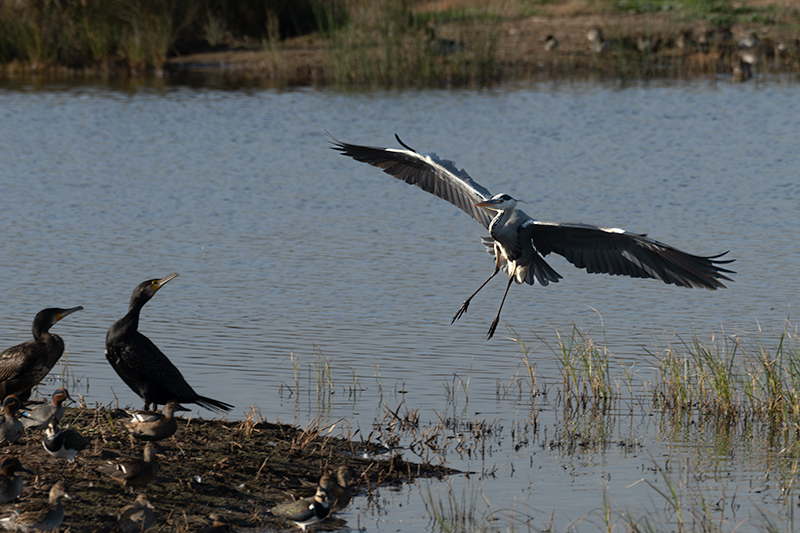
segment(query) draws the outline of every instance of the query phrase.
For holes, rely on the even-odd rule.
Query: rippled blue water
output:
[[[237,405],[231,417],[240,419],[254,403],[268,419],[305,424],[312,418],[346,421],[368,434],[374,418],[402,401],[429,422],[448,409],[447,390],[455,386],[463,413],[502,421],[506,429],[529,414],[525,402],[498,401],[497,386],[521,371],[520,347],[507,337],[510,327],[531,344],[539,376],[552,382],[560,377],[552,352],[543,345],[574,324],[606,342],[620,361],[650,364],[646,354],[681,336],[781,331],[797,299],[798,251],[794,242],[800,196],[797,110],[800,96],[795,84],[779,79],[767,83],[735,85],[715,80],[634,85],[563,83],[524,84],[479,91],[393,91],[345,93],[328,90],[228,90],[171,86],[117,90],[103,85],[51,86],[0,85],[0,225],[4,239],[0,270],[0,341],[5,347],[28,338],[32,316],[45,306],[86,307],[53,328],[66,339],[72,379],[79,379],[87,403],[141,404],[108,366],[103,355],[105,329],[125,313],[133,286],[146,279],[180,272],[144,309],[141,328],[175,362],[198,392]],[[513,286],[495,340],[484,340],[505,284],[499,279],[481,292],[460,322],[449,325],[454,311],[491,271],[492,263],[478,240],[483,229],[455,207],[330,150],[325,131],[347,142],[393,146],[395,132],[416,149],[453,160],[487,188],[526,200],[525,211],[539,219],[619,226],[703,255],[729,251],[738,272],[728,291],[684,290],[650,281],[587,275],[557,257],[549,261],[565,278],[549,288]],[[546,519],[554,508],[560,528],[602,505],[601,487],[609,483],[621,505],[639,505],[643,490],[626,488],[644,475],[635,469],[648,460],[620,451],[576,457],[546,450],[517,452],[508,443],[481,464],[452,456],[454,468],[498,468],[497,477],[483,480],[495,508],[516,507]],[[391,504],[381,513],[368,513],[357,503],[352,513],[376,529],[416,531],[428,523],[417,487],[385,494]],[[316,365],[329,360],[337,394],[321,406],[314,395]],[[647,429],[636,427],[629,438],[652,439]],[[292,396],[296,369],[305,395]],[[346,393],[353,383],[362,390],[355,400]]]

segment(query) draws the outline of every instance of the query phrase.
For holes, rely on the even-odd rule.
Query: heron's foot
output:
[[[452,324],[462,316],[468,309],[470,303],[470,299],[466,299],[462,304],[457,312],[454,316],[451,322],[451,324]]]
[[[491,339],[492,338],[499,323],[499,316],[493,320],[493,321],[491,325],[487,334],[487,341]]]

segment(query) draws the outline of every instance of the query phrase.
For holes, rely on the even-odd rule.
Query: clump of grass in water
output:
[[[479,503],[477,490],[468,495],[466,486],[462,488],[460,500],[451,486],[443,492],[447,493],[444,498],[434,494],[429,484],[422,495],[424,504],[433,525],[443,532],[472,532],[493,531],[492,523],[486,518],[475,513]]]
[[[750,346],[737,337],[725,335],[719,340],[713,337],[709,343],[703,343],[695,336],[692,341],[681,345],[688,355],[680,357],[672,347],[658,358],[660,378],[653,391],[653,402],[655,407],[665,412],[706,415],[722,418],[735,425],[747,419],[761,419],[785,428],[800,427],[800,350],[795,336],[785,329],[771,349],[762,341]]]
[[[609,363],[611,356],[605,344],[599,345],[574,325],[568,337],[562,336],[561,332],[556,332],[558,340],[558,346],[551,349],[556,356],[562,373],[564,400],[569,407],[574,402],[583,409],[589,409],[605,411],[611,408],[613,400],[618,396],[615,390],[610,377]]]

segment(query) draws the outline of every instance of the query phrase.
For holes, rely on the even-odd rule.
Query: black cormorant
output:
[[[180,372],[159,349],[154,343],[138,331],[139,318],[141,309],[155,294],[162,286],[179,275],[175,273],[161,279],[154,279],[142,282],[134,289],[127,314],[111,326],[107,333],[105,354],[110,364],[126,384],[145,401],[144,409],[148,410],[150,405],[163,405],[171,401],[183,403],[195,403],[207,409],[217,411],[221,414],[232,409],[232,405],[210,398],[198,395],[186,381]]]
[[[61,337],[48,331],[51,327],[66,316],[84,308],[80,306],[69,309],[48,308],[41,311],[35,316],[32,327],[33,339],[11,347],[0,353],[0,399],[12,394],[17,395],[20,400],[24,401],[28,399],[32,388],[38,385],[43,378],[47,375],[62,355],[64,350],[64,343]]]

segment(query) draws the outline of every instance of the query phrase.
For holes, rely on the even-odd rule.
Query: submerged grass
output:
[[[750,343],[736,336],[723,335],[705,344],[694,337],[690,343],[683,343],[677,347],[685,352],[680,356],[674,347],[656,356],[661,376],[653,388],[653,405],[664,412],[711,416],[727,420],[732,424],[769,422],[773,427],[800,434],[800,348],[797,335],[787,327],[771,345],[762,340]]]
[[[373,395],[381,399],[370,435],[360,433],[365,442],[381,445],[390,456],[400,448],[429,464],[450,465],[454,456],[470,465],[471,488],[421,489],[433,531],[452,532],[556,530],[552,516],[505,505],[499,512],[483,491],[482,483],[499,475],[492,454],[511,445],[517,457],[509,467],[525,468],[524,455],[529,448],[531,468],[537,451],[546,449],[556,457],[586,456],[614,451],[636,457],[642,454],[642,421],[654,420],[664,441],[682,443],[691,434],[705,445],[685,448],[691,455],[683,457],[680,445],[664,459],[651,459],[639,483],[650,491],[654,512],[618,508],[607,485],[597,507],[569,523],[568,528],[603,529],[607,531],[730,531],[745,526],[770,531],[793,529],[796,486],[800,479],[800,414],[800,345],[797,334],[788,324],[775,338],[759,333],[757,338],[719,333],[704,341],[698,334],[649,353],[651,368],[626,362],[613,354],[604,332],[599,341],[576,326],[566,333],[556,332],[554,342],[538,336],[534,345],[520,340],[520,366],[514,377],[497,384],[497,399],[531,407],[528,419],[515,419],[508,430],[502,420],[492,420],[467,411],[470,395],[479,393],[471,368],[466,376],[453,375],[442,384],[446,404],[441,412],[435,411],[429,422],[423,409],[407,404],[405,386],[385,387],[377,365]],[[308,369],[309,403],[323,419],[330,414],[330,398],[344,387],[363,392],[355,370],[338,384],[333,366],[317,349]],[[758,509],[756,514],[741,513],[740,479],[732,478],[723,464],[735,455],[745,456],[764,477],[750,481],[749,509]],[[345,427],[338,421],[321,423],[315,419],[288,442],[300,454],[312,445],[324,451],[335,427]],[[541,354],[555,354],[561,376],[547,384],[536,367]],[[558,422],[553,432],[541,427],[537,417],[541,409],[552,409]],[[260,413],[251,411],[245,429],[259,422]],[[347,439],[353,441],[360,431],[347,425]],[[296,382],[289,390],[300,392],[302,385]],[[626,434],[622,426],[630,418],[630,429]]]
[[[518,337],[522,374],[518,373],[507,383],[497,383],[497,398],[510,398],[516,390],[520,398],[523,391],[529,392],[531,402],[554,395],[567,411],[590,413],[595,416],[613,412],[618,415],[626,404],[630,411],[657,412],[669,417],[687,420],[711,420],[735,427],[765,423],[782,434],[800,436],[800,337],[788,324],[774,340],[765,340],[760,332],[755,340],[722,332],[704,341],[694,334],[690,340],[678,338],[677,342],[663,349],[648,352],[653,368],[645,372],[641,363],[627,363],[614,356],[605,339],[598,341],[575,325],[568,334],[555,331],[556,343],[537,335],[538,346],[533,347]],[[546,386],[537,374],[534,353],[540,345],[553,354],[561,372],[561,382]]]

